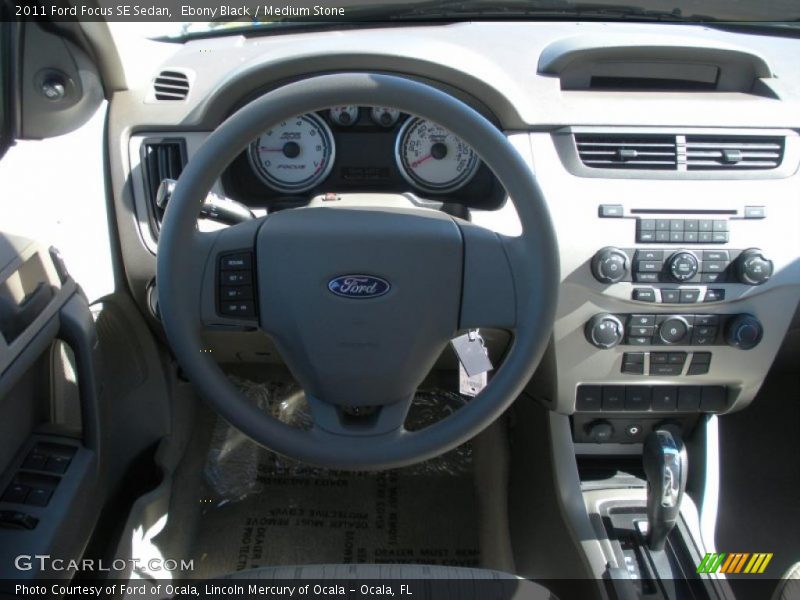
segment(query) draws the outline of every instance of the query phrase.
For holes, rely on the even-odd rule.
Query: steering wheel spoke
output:
[[[406,433],[404,424],[414,396],[390,404],[361,407],[343,407],[328,403],[308,394],[306,397],[311,411],[316,435],[346,436],[355,438],[380,436],[384,438],[392,438],[400,436]]]
[[[506,249],[507,238],[485,228],[465,222],[459,222],[464,242],[463,285],[459,326],[462,330],[486,327],[513,331],[516,327],[517,317],[517,289],[512,268]]]

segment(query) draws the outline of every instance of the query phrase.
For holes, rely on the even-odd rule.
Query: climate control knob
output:
[[[746,314],[742,314],[737,316],[729,322],[727,329],[726,340],[729,345],[744,350],[748,350],[754,348],[761,341],[763,334],[763,328],[760,322],[756,317]]]
[[[612,348],[621,342],[624,336],[624,327],[620,319],[613,315],[609,314],[600,314],[595,316],[587,323],[586,330],[587,339],[595,346],[599,348],[606,349]]]
[[[673,254],[667,261],[667,270],[674,280],[681,282],[687,281],[696,276],[699,270],[699,262],[697,258],[692,252],[686,251],[681,251]]]
[[[762,284],[769,280],[773,273],[773,264],[771,260],[766,259],[760,250],[756,249],[749,249],[742,252],[736,260],[736,273],[738,278],[742,283],[753,286]]]
[[[628,269],[628,257],[623,251],[613,247],[607,247],[598,251],[593,258],[591,267],[594,277],[599,281],[605,283],[616,283],[622,280],[626,276]]]

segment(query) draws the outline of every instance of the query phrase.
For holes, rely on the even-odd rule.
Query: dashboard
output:
[[[282,83],[308,75],[341,71],[388,72],[428,83],[470,104],[494,123],[530,166],[546,199],[559,242],[560,290],[547,377],[531,384],[530,392],[553,410],[571,415],[575,442],[635,444],[659,423],[740,410],[753,401],[790,327],[800,299],[800,73],[795,66],[798,40],[680,25],[589,23],[475,23],[349,30],[343,35],[309,32],[281,36],[229,37],[188,43],[172,51],[144,86],[116,96],[111,106],[108,135],[118,225],[128,283],[143,308],[154,283],[158,220],[149,201],[157,175],[151,165],[173,165],[176,176],[213,129],[238,107]],[[329,193],[357,203],[368,197],[411,197],[463,208],[457,214],[501,233],[513,234],[519,225],[512,203],[472,150],[430,123],[380,107],[334,106],[253,132],[253,141],[225,171],[213,191],[267,212],[302,206]],[[273,350],[249,333],[216,332],[215,354],[230,362],[274,361]],[[184,77],[187,91],[179,100],[159,99],[154,89],[165,72]]]
[[[500,207],[505,199],[502,188],[472,148],[448,131],[434,123],[402,113],[390,107],[338,106],[272,125],[259,135],[223,174],[222,185],[227,195],[249,206],[303,206],[311,196],[327,193],[407,193],[441,202],[492,210]]]

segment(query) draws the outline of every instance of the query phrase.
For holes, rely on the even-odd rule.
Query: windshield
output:
[[[178,16],[188,20],[173,24],[175,28],[164,37],[192,37],[196,35],[220,34],[258,29],[277,29],[301,25],[370,22],[457,20],[513,20],[517,19],[540,20],[619,20],[680,22],[769,24],[786,26],[800,22],[800,2],[796,0],[633,0],[622,2],[591,0],[410,0],[399,2],[395,0],[342,0],[324,5],[301,1],[284,5],[259,3],[255,1],[238,7],[238,15],[224,14],[220,6],[182,6]]]

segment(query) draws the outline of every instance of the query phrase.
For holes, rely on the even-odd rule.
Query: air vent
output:
[[[676,139],[675,135],[581,134],[576,134],[575,139],[581,161],[590,168],[619,169],[677,170],[677,154]]]
[[[141,147],[141,168],[144,181],[144,186],[149,213],[150,224],[153,235],[157,237],[164,211],[156,205],[156,193],[161,182],[165,179],[178,179],[186,163],[186,147],[184,138],[156,138],[144,140]]]
[[[171,101],[180,101],[185,99],[188,95],[190,87],[188,76],[184,72],[164,70],[155,79],[153,85],[156,100]]]
[[[783,160],[785,138],[777,136],[764,137],[752,136],[692,136],[686,136],[686,161],[687,169],[691,171],[714,170],[766,170],[778,168]]]

